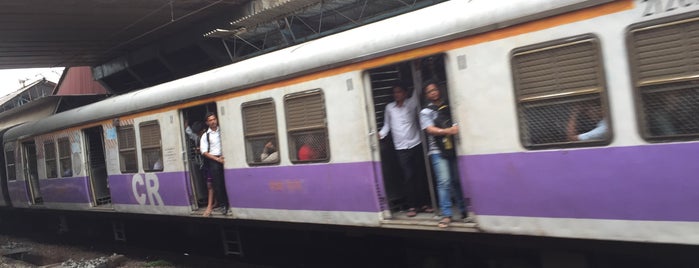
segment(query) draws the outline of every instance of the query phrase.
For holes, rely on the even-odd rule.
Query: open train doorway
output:
[[[102,126],[98,126],[83,130],[85,139],[87,165],[87,169],[92,197],[92,205],[95,207],[105,206],[111,204],[111,196],[108,183],[108,174],[107,174]],[[80,161],[79,156],[74,156],[74,161]]]
[[[367,72],[371,83],[371,92],[379,139],[380,156],[384,187],[392,219],[402,220],[407,219],[432,219],[437,213],[436,191],[428,159],[426,155],[427,143],[419,122],[419,111],[425,104],[422,91],[423,85],[427,80],[442,84],[446,82],[442,55],[436,55],[372,69]],[[391,107],[391,111],[387,111],[386,106]]]
[[[33,140],[32,141],[22,142],[23,153],[24,173],[25,178],[29,191],[28,190],[30,204],[33,205],[43,204],[43,199],[41,194],[38,174],[37,157],[37,151],[36,146]]]
[[[209,103],[202,105],[187,108],[180,111],[182,120],[184,122],[182,132],[184,136],[183,141],[184,141],[183,148],[186,148],[186,157],[185,166],[189,177],[191,189],[191,198],[194,210],[202,210],[208,205],[208,198],[207,179],[204,174],[205,170],[205,163],[199,149],[199,144],[201,136],[208,128],[205,121],[205,117],[208,112],[216,112],[216,103]]]

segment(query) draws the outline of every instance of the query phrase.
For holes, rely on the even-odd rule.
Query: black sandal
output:
[[[425,205],[420,208],[420,212],[429,213],[434,213],[434,209],[435,208]]]
[[[415,217],[417,214],[417,210],[414,208],[410,208],[406,214],[407,217]]]

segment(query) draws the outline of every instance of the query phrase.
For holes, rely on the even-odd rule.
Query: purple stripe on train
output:
[[[21,203],[27,203],[29,199],[28,198],[27,185],[26,181],[16,180],[12,181],[8,181],[8,191],[11,201],[12,199],[13,205],[15,205]]]
[[[226,170],[228,195],[233,207],[305,210],[378,212],[380,207],[377,197],[377,191],[383,192],[382,187],[374,179],[375,162],[361,162],[359,163],[322,164],[313,164],[289,166],[264,166],[238,169]]]
[[[233,207],[339,211],[379,211],[379,203],[376,196],[377,191],[383,193],[383,186],[374,180],[374,163],[370,162],[331,164],[315,164],[281,167],[256,167],[240,169],[226,170],[226,182],[229,198]],[[188,199],[190,188],[186,173],[180,172],[160,173],[114,175],[110,177],[110,187],[113,202],[117,204],[128,204],[182,206],[189,205]]]
[[[494,215],[544,217],[639,220],[699,221],[699,210],[695,207],[699,202],[699,143],[679,143],[624,147],[611,147],[569,150],[547,151],[468,156],[460,157],[462,183],[474,200],[472,205],[478,215]]]
[[[117,204],[150,205],[160,206],[164,205],[169,206],[189,206],[189,180],[185,172],[165,172],[161,173],[132,174],[116,175],[111,175],[109,178],[110,191],[112,195],[112,203]]]
[[[59,178],[40,180],[40,188],[44,202],[76,203],[89,203],[90,201],[89,185],[87,177],[76,177],[72,178]]]

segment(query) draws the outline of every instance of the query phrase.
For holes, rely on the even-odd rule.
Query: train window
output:
[[[60,169],[60,173],[62,177],[70,177],[73,175],[72,166],[71,151],[69,138],[59,138],[58,141],[59,165]]]
[[[699,20],[694,13],[691,17],[678,19],[654,21],[632,26],[628,33],[629,55],[642,135],[647,141],[673,141],[690,140],[699,138],[699,84],[699,54],[696,47],[699,42]]]
[[[604,74],[598,40],[590,34],[516,49],[512,53],[511,61],[518,108],[519,125],[523,146],[529,149],[566,146],[582,146],[607,144],[611,139],[606,100]]]
[[[328,134],[326,123],[326,115],[323,92],[319,89],[294,94],[286,95],[284,100],[285,104],[285,109],[289,151],[292,163],[301,163],[325,161],[329,161]]]
[[[8,181],[12,181],[16,180],[16,173],[15,158],[15,154],[14,150],[10,150],[5,152],[6,169],[7,173],[7,177]]]
[[[272,99],[261,100],[242,104],[242,112],[246,151],[246,156],[248,164],[270,164],[279,163],[279,156],[277,134],[277,123],[274,103]]]
[[[144,171],[162,171],[163,168],[161,137],[161,133],[159,125],[157,121],[150,121],[148,122],[144,122],[139,125],[140,127],[141,151],[143,158],[143,167]]]
[[[122,173],[134,173],[138,172],[138,168],[136,150],[136,142],[134,130],[133,126],[120,126],[117,131],[118,139],[119,150],[120,164],[120,169]]]
[[[44,155],[46,170],[46,178],[57,178],[58,176],[57,168],[56,153],[56,146],[53,140],[44,142]]]

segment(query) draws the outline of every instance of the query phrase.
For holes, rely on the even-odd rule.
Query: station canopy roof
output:
[[[119,94],[173,80],[333,33],[441,2],[436,0],[147,0],[1,0],[0,5],[0,69],[87,66],[92,67],[94,78],[102,83],[110,92]]]

